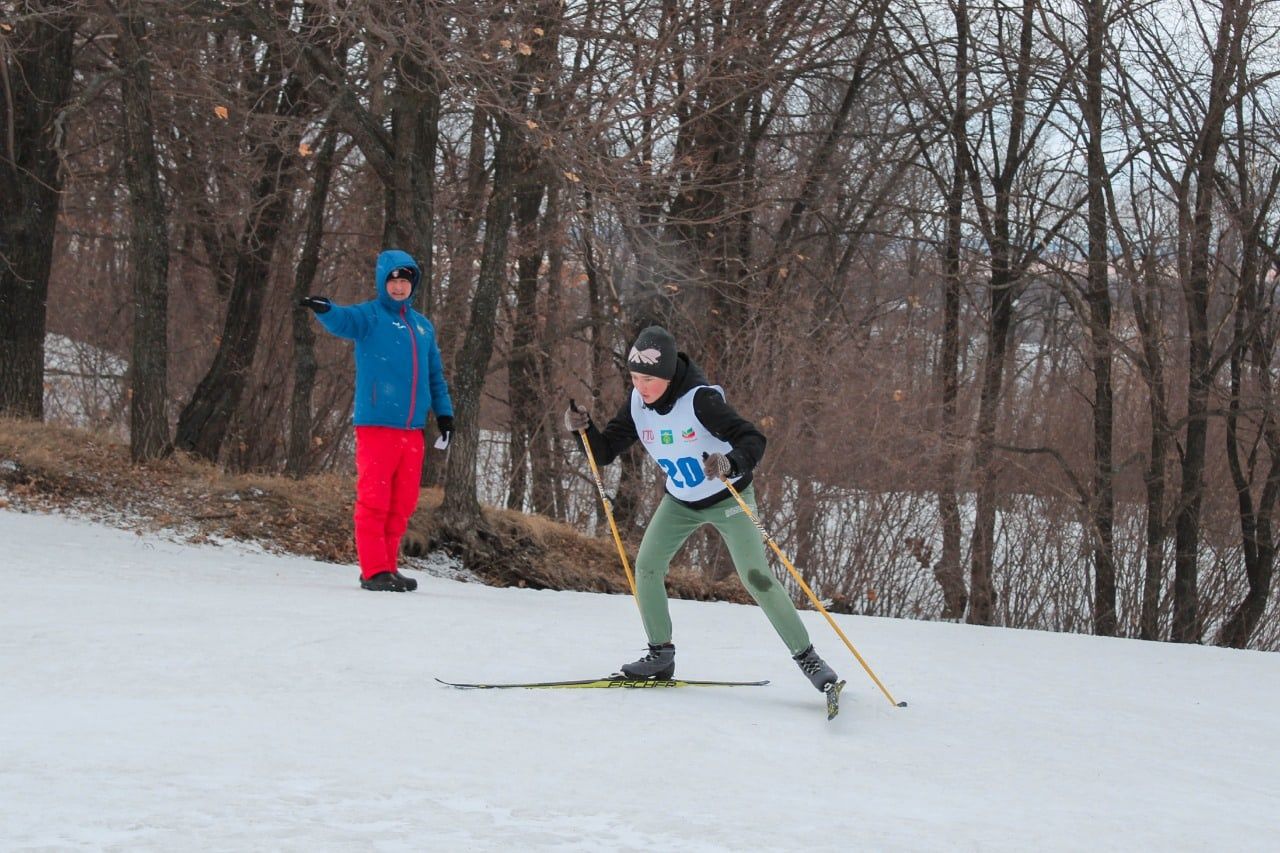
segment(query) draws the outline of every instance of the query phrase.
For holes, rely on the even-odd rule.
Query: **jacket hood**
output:
[[[375,271],[377,294],[377,299],[383,306],[395,312],[402,304],[411,305],[420,282],[421,272],[413,257],[406,252],[396,249],[389,249],[381,252],[377,259]],[[386,289],[386,282],[391,271],[402,267],[407,267],[413,270],[412,287],[409,298],[401,302],[391,298]]]
[[[711,384],[700,368],[683,352],[677,352],[675,373],[666,392],[650,407],[661,414],[667,414],[673,407],[675,402],[692,388]]]

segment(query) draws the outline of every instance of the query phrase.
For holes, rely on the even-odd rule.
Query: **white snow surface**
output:
[[[891,706],[817,612],[802,613],[819,649],[848,681],[841,716],[827,722],[821,696],[807,684],[756,607],[672,601],[680,675],[691,678],[771,679],[766,688],[462,692],[432,680],[543,680],[604,675],[636,656],[644,643],[635,604],[626,596],[493,588],[423,575],[415,594],[360,591],[355,569],[232,546],[194,546],[69,518],[0,510],[0,697],[0,850],[886,850],[1234,850],[1276,850],[1280,824],[1280,655],[949,624],[838,616],[839,624],[905,709]]]

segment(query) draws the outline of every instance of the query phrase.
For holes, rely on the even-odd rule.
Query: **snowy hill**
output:
[[[635,604],[626,596],[491,588],[424,576],[416,594],[373,594],[357,589],[355,568],[270,555],[235,546],[191,546],[60,517],[0,511],[0,559],[5,601],[0,617],[0,849],[249,850],[1275,850],[1280,836],[1280,655],[966,626],[840,616],[841,626],[906,709],[891,707],[816,613],[802,613],[824,656],[848,679],[843,712],[833,723],[755,607],[673,600],[680,676],[772,680],[764,688],[633,691],[461,691],[439,686],[432,676],[486,681],[584,677],[609,673],[644,645]]]

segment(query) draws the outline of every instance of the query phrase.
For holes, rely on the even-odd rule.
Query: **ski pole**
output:
[[[611,508],[611,503],[606,494],[600,474],[589,443],[586,428],[578,432],[587,456],[594,479],[617,549],[626,577],[631,592],[638,605],[638,598],[635,583],[627,556]],[[578,411],[576,404],[571,397],[570,404],[574,410]]]
[[[724,476],[721,480],[796,581],[849,649],[879,689],[892,704],[898,707],[906,707],[908,703],[896,701],[838,625],[771,536],[765,529],[756,515],[742,498],[740,494]]]

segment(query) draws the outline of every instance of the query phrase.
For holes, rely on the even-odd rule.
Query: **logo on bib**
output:
[[[655,432],[651,429],[643,429],[641,436],[643,443],[653,443],[656,439]]]
[[[697,437],[695,430],[692,428],[687,428],[681,431],[681,437],[686,441],[695,441]]]
[[[661,444],[666,445],[670,445],[674,444],[674,438],[673,431],[664,429],[660,431],[661,440]]]

